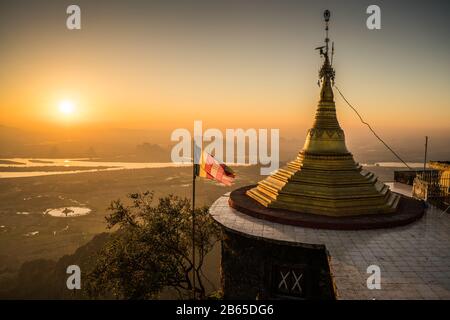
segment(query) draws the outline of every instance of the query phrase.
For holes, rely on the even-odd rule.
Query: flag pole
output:
[[[195,186],[196,178],[195,147],[195,136],[192,142],[193,148],[193,178],[192,183],[193,187],[192,188],[192,253],[193,275],[193,291],[192,289],[193,296],[193,300],[197,299],[196,298],[196,276],[195,249]]]

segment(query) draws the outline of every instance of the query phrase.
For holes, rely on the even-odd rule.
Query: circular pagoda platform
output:
[[[432,206],[428,205],[422,218],[413,223],[395,228],[382,228],[367,230],[344,230],[316,229],[293,225],[288,225],[253,217],[229,206],[230,192],[217,199],[210,208],[210,215],[223,230],[225,238],[222,249],[222,274],[225,279],[231,263],[237,267],[233,269],[231,280],[239,281],[237,288],[242,289],[242,284],[248,284],[247,288],[259,288],[254,284],[255,274],[274,264],[286,265],[291,258],[302,264],[306,261],[290,250],[298,249],[300,254],[306,250],[326,250],[330,270],[335,288],[336,300],[433,299],[450,299],[450,219],[450,215]],[[367,267],[374,264],[380,266],[383,278],[381,290],[372,290],[367,287]],[[390,189],[397,193],[410,194],[410,190],[404,191],[402,185],[395,183]],[[246,244],[251,240],[259,241],[259,246],[250,247]],[[277,245],[276,249],[269,250],[273,245]]]
[[[425,211],[425,206],[423,202],[412,198],[401,195],[396,211],[392,213],[375,214],[335,217],[297,212],[288,210],[268,208],[246,195],[246,191],[256,186],[250,185],[232,191],[229,198],[229,205],[242,213],[261,219],[283,224],[312,228],[340,230],[355,230],[385,228],[401,226],[414,222],[422,217]]]

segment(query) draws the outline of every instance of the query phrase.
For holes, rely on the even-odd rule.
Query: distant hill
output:
[[[170,162],[170,136],[154,130],[137,130],[114,128],[105,129],[101,128],[65,128],[37,131],[29,131],[0,125],[0,158],[99,158],[111,161]]]
[[[62,257],[57,261],[40,259],[26,262],[22,265],[17,274],[0,277],[0,299],[81,299],[86,298],[82,290],[77,290],[73,291],[67,289],[66,284],[67,277],[66,270],[69,265],[77,265],[81,268],[82,278],[82,288],[83,290],[83,270],[89,270],[93,264],[97,253],[103,247],[111,235],[108,233],[102,233],[95,236],[91,241],[77,249],[75,253],[71,255],[66,255]]]
[[[66,128],[44,128],[39,131],[31,131],[0,125],[0,158],[28,157],[43,158],[96,158],[100,161],[163,162],[170,161],[171,148],[176,142],[170,141],[170,132],[148,129],[107,128],[86,127]],[[428,130],[423,129],[411,132],[394,131],[378,127],[378,132],[388,144],[408,161],[415,162],[422,161],[424,149],[424,135],[430,136],[428,152],[428,159],[439,160],[448,160],[450,156],[450,149],[448,145],[449,131],[444,129]],[[369,162],[398,161],[364,126],[357,129],[345,129],[347,146],[357,161],[365,163]],[[303,146],[306,136],[306,130],[293,138],[280,137],[280,161],[288,161],[294,159]]]
[[[31,143],[36,142],[36,137],[32,134],[26,131],[19,129],[0,125],[0,157],[14,157],[19,154],[21,154],[21,149],[26,145]]]

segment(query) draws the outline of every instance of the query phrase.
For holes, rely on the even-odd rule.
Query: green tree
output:
[[[204,277],[202,270],[205,257],[219,238],[219,230],[208,214],[208,210],[205,206],[196,210],[196,230],[195,234],[196,256],[196,264],[195,271],[192,261],[192,211],[190,199],[170,195],[158,199],[157,204],[153,206],[153,192],[130,194],[128,204],[124,204],[121,200],[113,201],[109,209],[113,212],[105,218],[109,228],[118,228],[100,253],[94,267],[88,274],[86,287],[88,294],[92,297],[107,297],[111,295],[117,298],[126,299],[156,299],[163,288],[173,288],[178,292],[179,298],[187,298],[193,289],[192,274],[196,275],[196,295],[201,298],[205,297]]]

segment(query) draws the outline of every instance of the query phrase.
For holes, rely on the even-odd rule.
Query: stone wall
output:
[[[223,230],[221,273],[222,288],[225,299],[335,299],[327,255],[324,246],[310,246],[248,237],[228,230]]]

